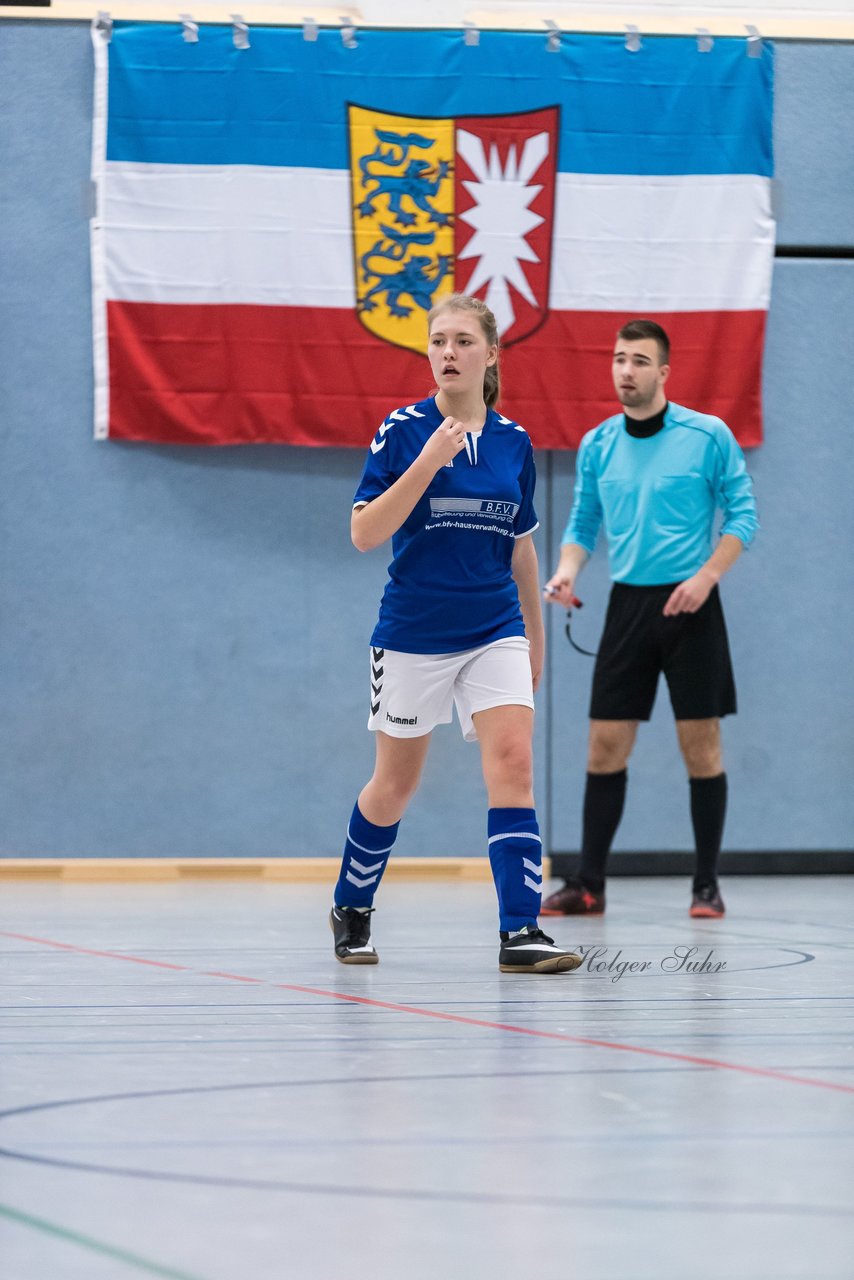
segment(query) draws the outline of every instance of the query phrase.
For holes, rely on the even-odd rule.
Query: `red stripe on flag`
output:
[[[108,307],[110,438],[169,444],[224,445],[255,443],[365,447],[390,409],[424,398],[433,387],[426,359],[373,337],[351,310],[335,309],[109,302]],[[503,413],[524,424],[537,448],[575,448],[586,431],[618,410],[610,377],[610,357],[617,328],[630,316],[618,313],[552,312],[533,337],[509,347],[503,357]],[[766,314],[763,310],[713,313],[646,313],[666,327],[673,345],[673,371],[667,389],[673,401],[724,419],[745,447],[761,443],[761,362]]]

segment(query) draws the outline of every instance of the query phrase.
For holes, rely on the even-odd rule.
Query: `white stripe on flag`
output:
[[[104,218],[108,233],[108,288],[111,299],[174,303],[232,303],[349,308],[355,306],[349,175],[345,170],[288,169],[263,166],[191,166],[110,162],[105,176]]]
[[[103,32],[93,27],[91,31],[96,69],[93,110],[93,124],[90,174],[95,196],[95,215],[90,221],[90,248],[92,272],[92,304],[94,391],[94,439],[107,439],[109,427],[109,370],[107,328],[107,308],[108,288],[105,266],[108,247],[105,237],[103,215],[104,207],[108,104],[108,85],[109,67],[108,42]]]
[[[108,161],[103,174],[102,213],[106,244],[108,297],[129,301],[175,303],[235,303],[351,309],[355,305],[350,182],[347,170],[293,169],[258,166],[150,165]],[[655,176],[558,174],[550,307],[555,310],[640,312],[767,309],[773,260],[774,222],[770,210],[770,180],[750,175]]]
[[[555,248],[552,259],[551,309],[607,311],[628,309],[636,314],[652,311],[768,309],[776,227],[771,212],[770,180],[751,175],[721,175],[653,176],[572,174],[559,176],[556,206]]]

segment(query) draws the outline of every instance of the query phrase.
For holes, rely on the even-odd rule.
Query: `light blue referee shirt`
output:
[[[662,429],[646,439],[629,435],[622,412],[608,419],[584,436],[579,450],[573,505],[562,541],[576,543],[592,554],[602,523],[606,534],[612,580],[632,585],[660,585],[684,581],[699,570],[711,554],[713,525],[716,509],[723,511],[721,534],[732,534],[749,546],[759,525],[752,485],[741,449],[728,427],[719,419],[668,403]]]

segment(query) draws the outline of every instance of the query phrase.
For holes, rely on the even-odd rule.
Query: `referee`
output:
[[[751,482],[740,447],[722,420],[667,402],[665,386],[670,370],[670,344],[666,332],[654,321],[636,318],[620,328],[611,364],[615,390],[624,410],[585,435],[578,453],[574,499],[555,574],[545,586],[546,600],[570,608],[579,572],[594,548],[600,527],[604,524],[613,584],[593,678],[588,763],[583,809],[581,858],[578,873],[542,903],[543,915],[592,915],[604,913],[607,858],[624,808],[628,763],[640,722],[650,719],[660,672],[665,674],[690,787],[690,809],[697,851],[690,916],[720,918],[725,911],[716,876],[728,794],[720,741],[720,718],[736,712],[736,694],[718,583],[752,541],[758,524]],[[718,508],[724,515],[718,542],[712,550],[714,520]]]

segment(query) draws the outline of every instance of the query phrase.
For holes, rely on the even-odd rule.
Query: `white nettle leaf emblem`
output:
[[[526,236],[545,220],[529,208],[543,186],[530,183],[549,154],[550,134],[542,132],[526,140],[518,163],[516,147],[512,145],[503,167],[497,148],[492,145],[488,159],[480,137],[459,129],[456,147],[478,180],[462,183],[475,202],[474,207],[460,214],[460,218],[475,229],[475,233],[460,253],[459,258],[481,258],[466,288],[472,293],[488,283],[485,300],[495,315],[500,335],[508,332],[516,318],[508,285],[513,286],[532,306],[537,303],[521,265],[525,262],[539,262],[539,257],[527,241]]]

